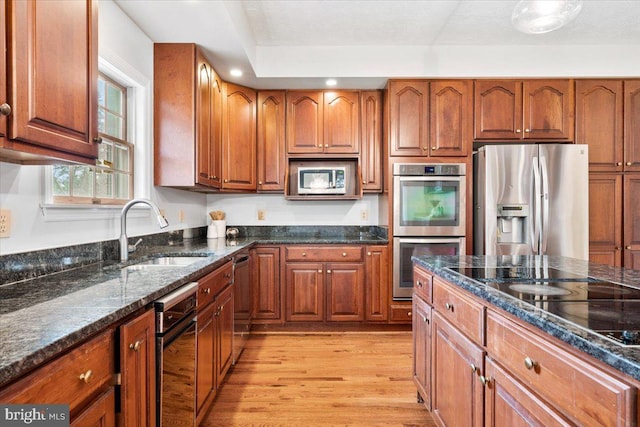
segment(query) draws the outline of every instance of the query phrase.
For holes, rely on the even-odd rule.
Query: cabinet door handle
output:
[[[530,133],[530,129],[525,129],[525,133]]]
[[[521,133],[521,130],[520,129],[516,129],[515,133],[516,132],[517,133]]]
[[[0,105],[0,115],[4,116],[8,116],[10,115],[12,110],[10,105],[7,103],[2,103],[4,104]]]
[[[423,318],[424,323],[429,324],[430,322],[429,320],[426,316],[422,316]]]
[[[130,344],[129,348],[135,351],[138,351],[140,346],[140,341],[138,340],[134,343]]]
[[[318,269],[318,273],[322,273],[322,270],[320,269]]]
[[[205,288],[207,289],[203,289],[202,292],[206,294],[209,294],[211,290],[209,289],[211,288]]]
[[[473,373],[477,372],[477,368],[475,364],[471,363],[470,365],[472,372],[475,372]]]
[[[103,142],[102,138],[98,136],[98,137],[93,138],[93,142],[98,143],[96,144],[101,144]]]
[[[625,247],[627,250],[631,250],[632,249],[631,245],[629,245]]]
[[[480,378],[481,383],[485,386],[489,386],[491,381],[491,379],[490,377],[486,377],[481,375]]]
[[[224,181],[224,183],[228,183],[229,182],[226,178]]]
[[[445,303],[445,308],[449,311],[453,312],[454,307],[453,304],[447,303]]]
[[[324,147],[327,148],[330,146],[327,144],[325,144]]]
[[[416,283],[417,285],[417,287],[422,288],[423,286],[422,282],[418,280]]]
[[[623,162],[617,162],[617,166],[622,166],[623,164]]]
[[[439,149],[435,146],[432,146],[432,151],[436,151]]]
[[[626,162],[627,167],[628,166],[631,166],[632,164],[632,162]]]
[[[87,370],[86,372],[81,374],[79,377],[79,379],[85,383],[88,383],[92,375],[92,371],[91,370]]]
[[[525,357],[524,362],[525,366],[527,370],[531,370],[536,368],[538,364],[537,362],[529,357]]]
[[[327,270],[327,272],[329,275],[332,271],[333,270]]]

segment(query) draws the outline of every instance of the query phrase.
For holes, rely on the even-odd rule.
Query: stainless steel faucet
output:
[[[161,213],[158,207],[151,200],[145,199],[131,199],[122,209],[120,219],[121,233],[119,238],[120,248],[120,257],[121,261],[128,261],[129,252],[133,252],[141,241],[137,241],[136,245],[128,245],[128,240],[126,232],[126,217],[127,213],[132,206],[139,203],[145,204],[153,209],[157,217],[160,228],[164,228],[168,226],[168,223],[166,219]]]

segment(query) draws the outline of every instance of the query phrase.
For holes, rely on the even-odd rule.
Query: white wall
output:
[[[42,209],[44,186],[44,166],[23,166],[0,162],[0,208],[11,210],[12,228],[10,238],[0,238],[0,255],[113,239],[117,239],[119,232],[119,209],[85,209],[81,211],[77,209]],[[153,42],[110,0],[99,0],[99,55],[113,65],[132,75],[137,82],[146,85],[141,88],[147,100],[152,102],[153,60]],[[148,109],[136,110],[137,118],[144,126],[137,134],[136,168],[146,166],[149,171],[147,176],[136,177],[136,196],[150,197],[163,209],[172,229],[206,225],[206,196],[178,190],[153,188],[151,166],[153,140],[151,102]],[[147,209],[131,211],[127,224],[129,235],[143,235],[158,232],[159,228]],[[178,220],[181,210],[185,219],[182,223]]]
[[[221,210],[225,212],[227,225],[254,225],[258,226],[287,225],[379,225],[378,204],[378,195],[366,195],[360,200],[310,201],[285,200],[282,194],[239,195],[225,194],[207,195],[207,212],[215,210]],[[258,220],[258,210],[264,211],[265,215],[264,220]]]

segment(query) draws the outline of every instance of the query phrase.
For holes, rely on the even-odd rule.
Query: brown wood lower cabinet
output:
[[[283,321],[282,310],[282,295],[280,281],[280,247],[259,246],[252,249],[251,260],[251,269],[253,289],[254,305],[254,324],[273,323],[280,323]]]
[[[414,269],[414,381],[425,406],[431,410],[437,424],[444,426],[605,426],[636,426],[638,412],[637,381],[620,374],[541,331],[477,298],[470,293],[438,277],[433,278],[434,288],[433,306],[422,299],[424,284],[431,275],[416,265]],[[485,335],[478,336],[470,325],[477,322]],[[487,311],[485,316],[476,316],[478,305]],[[431,330],[426,321],[431,314]],[[455,298],[443,305],[451,296]]]
[[[115,426],[115,415],[114,411],[115,403],[115,390],[111,387],[100,396],[86,409],[75,418],[70,424],[71,427],[100,427]],[[150,426],[154,424],[146,424]]]

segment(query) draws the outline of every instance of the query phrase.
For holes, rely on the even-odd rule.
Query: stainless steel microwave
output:
[[[346,167],[298,167],[298,194],[345,194],[346,190]]]

